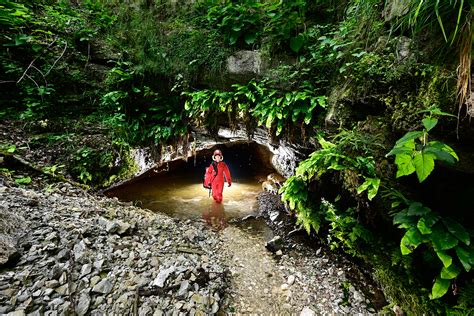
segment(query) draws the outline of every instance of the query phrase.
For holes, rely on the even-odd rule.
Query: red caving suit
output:
[[[211,165],[207,170],[207,172],[210,172],[215,173],[214,168],[212,164],[217,164],[217,174],[212,182],[212,193],[213,197],[216,202],[221,203],[223,198],[222,194],[225,180],[230,186],[232,182],[230,172],[225,162],[220,161],[222,162],[213,162]],[[225,179],[224,178],[225,175]]]

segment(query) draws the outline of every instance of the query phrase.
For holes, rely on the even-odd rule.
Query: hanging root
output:
[[[457,82],[458,110],[457,135],[459,139],[459,128],[461,112],[465,104],[466,108],[466,116],[474,117],[474,97],[472,91],[471,62],[472,52],[473,26],[471,21],[474,9],[471,10],[462,29],[461,34],[460,59],[459,65],[457,71]]]

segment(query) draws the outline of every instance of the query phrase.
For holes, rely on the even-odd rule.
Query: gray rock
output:
[[[16,310],[5,315],[8,316],[25,316],[25,311],[22,309],[18,309],[20,310]]]
[[[81,292],[78,302],[76,306],[75,311],[79,316],[82,316],[86,314],[89,308],[91,301],[91,299],[88,293],[86,292]]]
[[[91,273],[92,269],[92,265],[90,264],[84,264],[81,269],[80,276],[81,277],[82,277]]]
[[[293,285],[295,281],[295,277],[294,275],[290,275],[287,280],[287,284],[291,286],[292,285]]]
[[[63,249],[57,254],[56,258],[60,261],[69,259],[70,252],[69,249]]]
[[[163,287],[166,280],[169,276],[169,275],[175,271],[175,267],[174,266],[168,267],[170,268],[160,270],[160,271],[157,276],[153,281],[151,285],[154,286]]]
[[[53,289],[51,288],[56,288],[59,284],[60,283],[56,280],[49,280],[51,281],[46,281],[45,283],[45,287],[49,288]]]
[[[300,316],[315,316],[316,314],[310,307],[306,306],[307,307],[304,307],[300,313]]]
[[[282,248],[283,244],[283,241],[280,236],[276,236],[266,243],[265,247],[270,251],[274,253]]]
[[[96,268],[99,272],[102,270],[103,265],[105,261],[106,260],[101,259],[103,260],[99,260],[95,261],[93,265],[95,269]]]
[[[63,295],[69,294],[68,293],[68,284],[63,284],[65,285],[61,285],[61,286],[56,288],[55,290],[58,294]]]
[[[257,51],[242,50],[237,52],[231,56],[227,60],[227,70],[229,74],[243,75],[256,74],[261,74],[265,70],[266,66],[263,61],[261,53]]]
[[[103,279],[97,284],[93,287],[92,291],[97,293],[106,294],[110,293],[113,287],[113,284],[106,278],[104,279]]]
[[[75,260],[78,260],[79,261],[85,254],[87,247],[83,240],[82,239],[79,243],[75,244],[73,249],[74,255]]]
[[[188,280],[185,280],[181,282],[180,287],[178,291],[178,296],[184,296],[186,295],[190,285]]]

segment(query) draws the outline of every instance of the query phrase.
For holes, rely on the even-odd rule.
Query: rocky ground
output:
[[[115,200],[93,197],[62,183],[58,188],[49,193],[16,188],[0,187],[0,211],[2,223],[0,241],[9,251],[9,261],[3,264],[0,274],[0,315],[49,315],[84,314],[99,315],[111,314],[120,315],[199,314],[215,313],[220,309],[227,282],[225,265],[219,255],[219,238],[210,230],[205,229],[201,223],[187,223],[120,203]]]
[[[304,252],[284,248],[267,250],[265,244],[271,236],[257,232],[246,222],[231,226],[221,232],[214,232],[201,221],[179,220],[145,210],[110,199],[90,195],[68,184],[61,183],[44,190],[32,190],[2,186],[0,190],[0,246],[2,250],[0,273],[0,315],[107,315],[215,314],[219,313],[300,314],[368,313],[372,311],[362,293],[349,284],[346,277],[347,267],[340,266],[321,253],[309,250]]]

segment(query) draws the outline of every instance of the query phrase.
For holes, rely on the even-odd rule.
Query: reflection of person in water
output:
[[[218,203],[214,201],[213,201],[207,210],[204,211],[202,215],[203,219],[213,228],[217,230],[221,230],[228,226],[227,225],[227,224],[224,213],[224,206],[222,203]]]
[[[221,203],[223,199],[223,194],[224,182],[227,182],[229,187],[231,186],[232,182],[230,172],[225,162],[223,162],[223,156],[221,150],[215,150],[212,157],[213,161],[207,169],[205,178],[211,183],[205,185],[212,187],[212,195],[214,199],[217,203]]]

